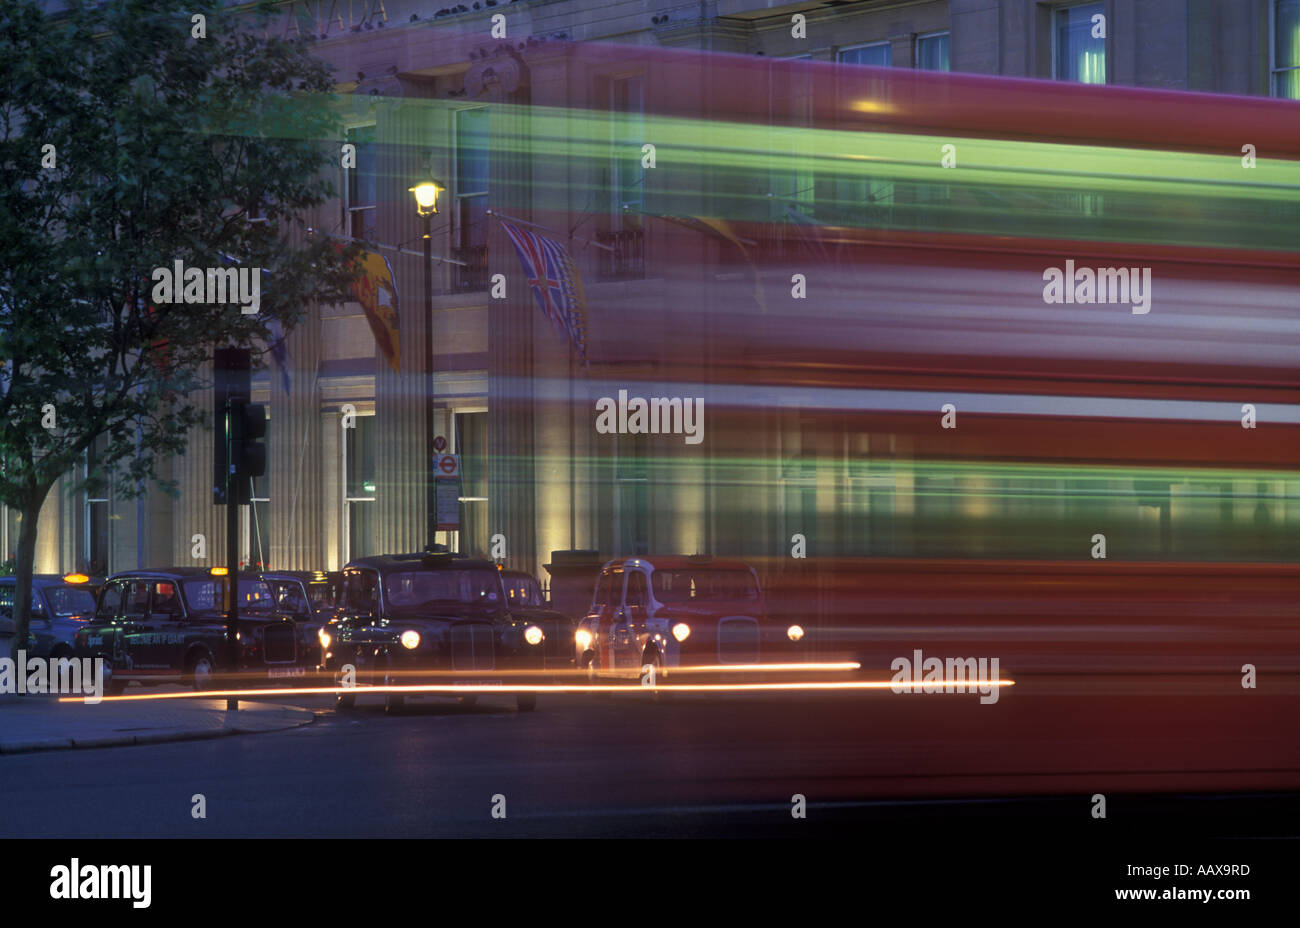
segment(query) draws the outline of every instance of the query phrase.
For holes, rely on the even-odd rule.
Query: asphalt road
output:
[[[277,836],[288,837],[714,835],[822,836],[853,826],[909,826],[940,820],[1029,832],[1096,834],[1098,828],[1163,833],[1174,829],[1201,836],[1300,835],[1296,798],[1300,795],[1300,679],[1286,677],[1243,692],[1236,677],[1023,677],[993,705],[981,705],[977,695],[868,693],[693,696],[655,704],[644,693],[543,697],[535,713],[517,713],[509,697],[487,697],[471,710],[437,698],[412,703],[401,717],[386,716],[378,698],[366,697],[353,711],[335,711],[325,696],[282,700],[319,709],[316,722],[295,730],[213,740],[0,757],[0,837]],[[1097,793],[1107,796],[1106,820],[1091,815]],[[192,796],[205,797],[206,819],[192,818]],[[806,819],[791,815],[795,793],[806,798]]]

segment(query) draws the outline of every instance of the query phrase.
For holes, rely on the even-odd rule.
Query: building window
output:
[[[919,36],[916,40],[916,67],[920,69],[946,72],[950,70],[949,52],[950,44],[950,34],[945,32]]]
[[[357,416],[354,427],[345,429],[344,452],[344,523],[343,535],[346,546],[343,556],[344,561],[379,553],[375,550],[376,450],[375,416]]]
[[[264,443],[266,447],[267,461],[264,475],[252,479],[247,525],[249,536],[248,549],[246,560],[251,565],[260,565],[261,570],[270,569],[267,560],[270,550],[269,474],[271,465],[270,454],[270,422],[268,421],[267,438]]]
[[[489,111],[485,106],[458,110],[455,115],[456,154],[455,159],[455,224],[456,232],[455,257],[465,265],[457,267],[457,290],[481,290],[487,288],[488,193],[489,179]]]
[[[1273,7],[1273,38],[1271,67],[1272,79],[1272,94],[1277,97],[1300,100],[1300,0],[1275,0]]]
[[[1105,84],[1106,78],[1105,39],[1097,34],[1100,24],[1094,25],[1094,17],[1103,15],[1103,3],[1091,3],[1084,5],[1062,8],[1054,11],[1054,31],[1053,35],[1054,73],[1055,79],[1092,84]]]
[[[823,217],[816,215],[816,176],[812,166],[817,153],[813,130],[813,94],[812,71],[799,65],[788,72],[772,73],[769,87],[771,166],[769,177],[769,221],[782,223],[822,221]],[[811,60],[811,55],[799,55],[785,60]]]
[[[615,447],[616,451],[617,499],[616,527],[619,553],[626,555],[644,555],[649,553],[649,516],[648,497],[649,443],[646,435],[617,435]]]
[[[488,433],[486,412],[466,412],[454,414],[455,436],[455,449],[461,460],[461,491],[459,551],[463,553],[478,553],[485,554],[489,551],[487,473],[487,455]]]
[[[347,129],[345,141],[356,146],[356,167],[344,169],[343,224],[346,234],[356,238],[369,238],[368,232],[373,234],[377,199],[377,169],[376,146],[374,141],[375,127],[371,125]]]
[[[0,530],[3,534],[3,544],[4,564],[1,573],[12,573],[16,567],[16,552],[19,540],[21,520],[21,514],[18,509],[5,505],[0,507],[0,511],[3,517],[0,521]]]
[[[644,191],[645,173],[642,165],[644,137],[644,84],[641,76],[613,79],[610,85],[611,139],[612,143],[611,162],[610,208],[615,227],[620,229],[623,216],[629,211],[639,212],[644,207]]]
[[[107,436],[101,435],[94,440],[86,452],[83,477],[87,485],[84,507],[84,526],[79,567],[91,575],[109,573],[110,523],[110,501],[107,488],[108,475],[100,471],[99,461],[107,444]],[[12,541],[16,549],[16,536]]]
[[[889,42],[879,42],[839,49],[837,58],[840,63],[871,66],[892,66],[892,48]]]
[[[639,279],[645,276],[643,216],[645,205],[645,170],[642,165],[644,139],[644,79],[639,75],[609,80],[609,108],[611,123],[611,143],[607,190],[608,230],[599,232],[596,240],[613,250],[600,249],[598,274],[604,279]]]

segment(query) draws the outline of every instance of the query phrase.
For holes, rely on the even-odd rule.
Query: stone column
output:
[[[173,508],[172,521],[171,566],[208,566],[225,565],[225,508],[212,505],[214,436],[209,425],[214,391],[207,389],[192,394],[191,399],[198,409],[206,412],[204,424],[189,430],[187,449],[184,455],[173,459],[173,478],[177,481],[180,494]],[[207,559],[197,559],[192,556],[193,538],[197,533],[203,535]],[[212,378],[211,362],[205,364],[201,377],[210,383]]]
[[[505,534],[509,565],[535,571],[538,563],[535,502],[535,376],[534,350],[538,312],[514,250],[499,221],[493,221],[488,232],[490,272],[507,276],[507,299],[489,299],[488,399],[488,535]],[[467,97],[489,104],[492,147],[489,190],[492,209],[527,221],[532,217],[532,154],[527,150],[530,92],[528,67],[514,53],[506,51],[475,63],[466,76]]]
[[[336,409],[317,414],[319,419],[321,459],[319,503],[320,507],[319,528],[322,559],[320,569],[329,570],[339,570],[343,566],[342,555],[341,517],[342,511],[342,435],[341,416]]]
[[[60,558],[62,547],[62,529],[60,515],[60,504],[62,495],[66,492],[67,482],[65,478],[58,478],[46,497],[39,514],[34,565],[34,573],[55,573],[60,571]]]
[[[325,457],[322,444],[318,372],[320,353],[320,317],[318,308],[312,306],[303,321],[286,339],[287,363],[290,374],[289,391],[285,390],[284,377],[273,359],[269,362],[271,406],[271,420],[269,425],[270,497],[269,568],[274,569],[320,569],[323,562],[323,507],[321,471]]]
[[[382,353],[376,352],[375,404],[377,437],[376,540],[377,553],[417,552],[434,539],[427,538],[426,505],[431,466],[426,463],[427,428],[425,334],[426,320],[422,257],[385,251],[393,270],[397,288],[400,323],[400,371],[394,371]],[[423,222],[417,215],[409,187],[426,171],[426,161],[439,137],[432,108],[416,105],[404,107],[400,103],[376,107],[379,166],[377,240],[389,243],[407,242],[409,249],[418,253]],[[445,224],[444,215],[434,216],[434,254],[445,253],[446,237],[438,232]],[[451,166],[435,160],[431,169],[445,182]],[[434,266],[435,301],[442,277],[441,267]]]

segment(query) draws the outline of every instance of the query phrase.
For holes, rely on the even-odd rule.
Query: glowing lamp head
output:
[[[406,630],[401,634],[400,639],[402,646],[409,650],[417,648],[419,646],[421,638],[419,633],[414,630]]]
[[[796,642],[800,641],[804,636],[805,632],[801,626],[796,624],[790,626],[787,630],[787,635],[790,640]]]
[[[543,630],[537,626],[533,625],[526,628],[524,633],[524,637],[528,644],[536,646],[541,643],[544,638]]]
[[[438,213],[438,198],[443,188],[431,181],[424,181],[408,189],[413,195],[416,201],[418,214],[422,216],[434,215]]]
[[[671,631],[673,636],[679,643],[685,641],[691,633],[691,629],[689,625],[685,623],[678,623],[672,627]]]
[[[318,631],[318,639],[324,649],[328,649],[332,642],[332,637],[328,631],[323,628]]]
[[[575,634],[575,640],[578,647],[583,650],[589,649],[593,640],[593,637],[590,631],[586,629],[578,629]]]

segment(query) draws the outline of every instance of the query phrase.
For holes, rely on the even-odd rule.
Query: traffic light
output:
[[[251,404],[251,352],[246,349],[222,348],[214,351],[214,392],[213,415],[214,436],[213,505],[225,505],[227,501],[227,479],[233,480],[235,505],[251,503],[251,480],[266,475],[267,452],[264,440],[267,430],[265,406]]]
[[[232,447],[234,451],[236,486],[236,502],[242,504],[251,503],[251,478],[265,476],[267,457],[266,445],[262,440],[266,435],[266,418],[264,406],[251,404],[241,400],[235,400],[232,405],[231,420],[234,424]]]
[[[214,351],[213,441],[214,445],[213,468],[213,505],[225,505],[228,472],[231,462],[228,458],[227,418],[232,400],[248,401],[251,391],[251,354],[248,349],[220,348]]]

